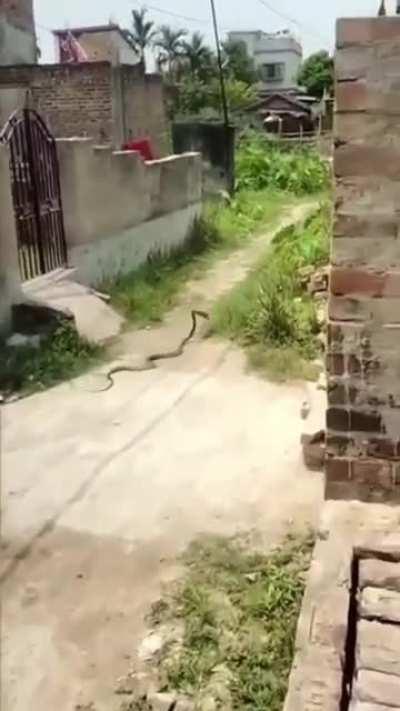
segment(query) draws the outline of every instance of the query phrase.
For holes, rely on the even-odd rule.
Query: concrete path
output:
[[[155,371],[119,374],[114,388],[103,395],[85,392],[87,377],[2,408],[2,569],[3,600],[2,711],[55,711],[73,711],[93,701],[97,711],[114,711],[121,702],[114,694],[117,678],[126,673],[145,632],[144,616],[159,595],[163,583],[177,577],[177,556],[198,534],[254,532],[262,544],[277,540],[289,526],[302,527],[315,523],[322,498],[322,476],[304,470],[299,443],[301,432],[323,427],[325,396],[312,385],[274,386],[246,372],[244,355],[230,344],[207,339],[191,344],[181,359],[166,362]],[[192,293],[209,297],[215,280],[208,275],[189,287],[179,311],[183,320]],[[174,334],[175,323],[168,319],[164,330],[146,332],[152,344]],[[245,250],[230,259],[229,273],[245,274]],[[140,348],[144,333],[125,335],[122,348]],[[313,408],[306,424],[300,418],[301,404],[308,397]],[[250,244],[248,252],[265,247],[266,237]]]

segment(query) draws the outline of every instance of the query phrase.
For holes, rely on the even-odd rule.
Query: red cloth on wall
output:
[[[155,156],[152,148],[150,139],[146,138],[142,139],[131,140],[122,145],[122,150],[133,151],[139,152],[143,160],[148,161],[154,160]]]

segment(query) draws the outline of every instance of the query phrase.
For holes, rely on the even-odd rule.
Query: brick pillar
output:
[[[356,498],[365,501],[399,502],[400,498],[400,17],[382,18],[339,20],[337,30],[336,76],[337,101],[335,155],[336,195],[332,248],[327,362],[329,390],[328,396],[326,497],[338,499]]]

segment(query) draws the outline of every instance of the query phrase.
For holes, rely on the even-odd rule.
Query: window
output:
[[[262,66],[262,77],[265,82],[284,81],[285,71],[285,63],[269,63]]]

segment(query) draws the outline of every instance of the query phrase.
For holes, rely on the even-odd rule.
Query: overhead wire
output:
[[[154,6],[146,4],[146,8],[155,12],[159,12],[159,13],[168,15],[177,19],[182,19],[187,21],[201,24],[210,25],[211,23],[209,20],[197,18],[192,17],[177,13]]]
[[[266,8],[266,9],[280,17],[282,19],[296,25],[298,27],[304,31],[304,33],[317,37],[325,42],[328,42],[328,39],[321,34],[315,30],[309,27],[295,18],[294,18],[289,15],[278,10],[273,6],[266,0],[258,0],[258,2]]]
[[[37,27],[50,33],[53,34],[53,30],[37,22],[35,22],[36,27]]]
[[[287,22],[294,24],[306,34],[317,37],[325,43],[330,43],[329,40],[320,33],[297,19],[277,9],[270,3],[266,0],[257,0],[265,8]],[[182,20],[210,26],[211,22],[210,20],[202,19],[186,15],[162,8],[158,6],[146,4],[147,9]],[[226,27],[221,27],[225,31],[230,31],[230,29]],[[140,4],[138,1],[136,4]]]
[[[305,33],[317,37],[325,42],[328,42],[327,38],[315,30],[293,17],[277,9],[267,0],[257,0],[263,7],[282,19],[290,23],[295,25]],[[158,6],[146,4],[146,8],[155,12],[167,15],[174,18],[200,24],[207,26],[211,26],[211,20],[190,16],[162,8]],[[36,23],[37,27],[50,33],[52,33],[51,29],[39,23]],[[225,31],[231,31],[226,27],[221,27]],[[138,2],[133,4],[142,5]]]
[[[211,19],[202,19],[186,15],[152,5],[146,3],[145,7],[149,10],[162,14],[173,17],[177,19],[184,20],[188,22],[192,22],[204,25],[211,27],[212,25]],[[230,31],[230,29],[222,26],[221,29],[226,32]],[[143,4],[140,2],[135,2],[136,5],[140,6]]]

